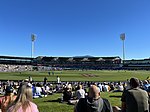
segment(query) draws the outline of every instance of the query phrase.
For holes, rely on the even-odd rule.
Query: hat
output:
[[[13,87],[9,86],[7,86],[5,92],[8,93],[13,93]]]

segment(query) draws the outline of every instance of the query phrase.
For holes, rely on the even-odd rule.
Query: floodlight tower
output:
[[[122,40],[123,44],[122,46],[123,50],[123,63],[124,65],[125,55],[125,49],[124,45],[125,37],[125,33],[121,33],[123,34],[120,34],[120,39]]]
[[[34,42],[36,38],[36,35],[35,34],[31,34],[31,43],[32,41],[31,46],[32,46],[31,51],[31,58],[35,57],[34,56]]]

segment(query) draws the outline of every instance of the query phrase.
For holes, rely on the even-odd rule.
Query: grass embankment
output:
[[[45,98],[34,99],[34,102],[37,104],[40,111],[41,112],[73,112],[74,105],[69,105],[65,103],[60,103],[56,100],[62,95],[60,94],[53,94],[55,95],[51,95]],[[118,105],[116,106],[120,106],[121,104],[120,98],[121,98],[122,93],[120,92],[114,92],[116,93],[108,92],[101,92],[101,96],[104,98],[107,98],[110,102],[112,105],[113,106]]]

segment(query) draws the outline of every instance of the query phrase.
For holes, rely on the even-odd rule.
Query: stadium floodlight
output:
[[[120,34],[120,39],[121,39],[123,43],[122,48],[123,46],[123,62],[124,64],[125,56],[125,49],[124,45],[125,37],[125,33],[121,33],[123,34]]]
[[[34,56],[34,42],[36,38],[36,35],[35,34],[31,34],[31,43],[32,41],[31,46],[32,46],[31,51],[31,58],[35,57]]]

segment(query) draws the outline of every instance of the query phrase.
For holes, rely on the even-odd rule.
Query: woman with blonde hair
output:
[[[32,102],[32,89],[31,87],[26,84],[28,83],[21,83],[23,84],[19,87],[18,94],[16,100],[11,104],[13,105],[10,105],[7,112],[39,112],[36,104]]]

